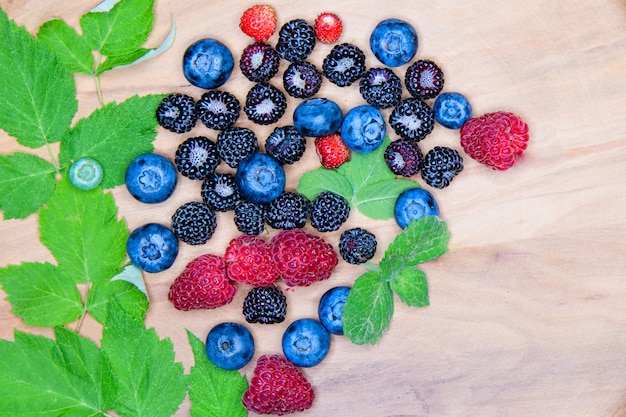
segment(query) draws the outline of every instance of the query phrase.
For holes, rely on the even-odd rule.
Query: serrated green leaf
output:
[[[393,276],[390,282],[391,288],[395,294],[397,294],[402,301],[409,306],[424,307],[429,305],[428,284],[426,273],[417,267],[413,266],[408,266],[396,272]]]
[[[399,194],[408,189],[416,187],[416,183],[410,180],[393,178],[376,182],[364,184],[358,191],[353,201],[354,206],[364,215],[373,219],[384,220],[394,217],[394,211],[395,203]]]
[[[77,319],[83,313],[83,306],[80,294],[73,280],[63,273],[55,266],[49,263],[23,263],[23,264],[0,269],[0,284],[7,295],[7,299],[13,306],[12,313],[23,319],[26,324],[33,326],[50,327],[67,324]]]
[[[125,172],[132,159],[139,154],[152,152],[154,148],[152,143],[156,136],[156,109],[165,95],[149,95],[145,96],[133,96],[118,104],[114,102],[94,111],[91,115],[78,121],[61,144],[59,160],[62,165],[66,165],[83,157],[90,157],[96,160],[102,165],[104,173],[102,188],[107,189],[124,183]]]
[[[192,417],[246,417],[248,413],[241,401],[244,393],[248,387],[247,379],[237,371],[231,371],[220,368],[213,364],[207,357],[204,343],[189,331],[187,331],[188,339],[194,355],[195,363],[190,372],[190,381],[189,394],[192,405],[190,412]]]
[[[447,252],[447,247],[450,237],[450,233],[445,222],[435,216],[425,216],[416,221],[410,222],[408,226],[400,233],[388,247],[381,262],[381,268],[385,269],[386,258],[394,256],[402,258],[405,264],[409,266],[419,264],[436,258]]]
[[[351,201],[353,197],[354,191],[352,186],[343,175],[339,174],[336,170],[330,170],[320,167],[321,168],[306,172],[300,177],[297,191],[305,196],[310,200],[314,199],[319,193],[326,191],[330,191],[343,196],[346,200]]]
[[[111,281],[121,280],[130,283],[136,287],[140,292],[144,294],[147,300],[149,300],[149,296],[146,287],[143,275],[141,270],[134,265],[130,264],[125,267],[120,273],[111,278]]]
[[[387,166],[384,159],[384,151],[390,142],[389,136],[386,136],[381,146],[372,152],[365,154],[353,153],[350,161],[343,164],[336,171],[344,176],[356,191],[368,184],[373,184],[377,182],[388,180],[392,180],[396,177]]]
[[[38,148],[47,144],[57,142],[66,134],[78,107],[74,82],[71,73],[60,64],[56,55],[29,34],[23,27],[18,27],[0,8],[0,61],[2,65],[0,76],[0,128],[17,139],[20,144],[30,148]]]
[[[3,210],[5,219],[25,218],[34,213],[49,199],[54,190],[55,180],[55,168],[49,162],[35,155],[17,152],[9,155],[0,155],[0,209]]]
[[[37,38],[58,56],[61,63],[69,70],[74,73],[79,73],[88,75],[92,75],[94,71],[95,63],[93,55],[91,50],[83,38],[78,34],[74,28],[70,26],[64,21],[60,19],[53,19],[42,24],[38,31]]]
[[[139,290],[134,284],[123,280],[113,280],[95,284],[89,289],[86,307],[90,315],[97,321],[103,325],[106,321],[110,303],[114,299],[125,312],[132,317],[142,321],[149,308],[149,303],[146,295]]]

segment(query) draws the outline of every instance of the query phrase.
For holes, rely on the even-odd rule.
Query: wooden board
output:
[[[344,19],[345,31],[340,41],[353,42],[368,52],[367,66],[378,66],[367,45],[371,29],[383,18],[399,17],[410,21],[418,31],[420,42],[417,58],[434,59],[446,72],[445,90],[462,92],[471,100],[475,115],[498,110],[514,111],[531,125],[531,141],[523,160],[508,172],[494,172],[465,157],[465,170],[447,189],[434,191],[452,235],[448,254],[425,267],[429,275],[431,305],[424,309],[409,308],[398,302],[390,329],[375,346],[354,346],[346,338],[334,337],[330,354],[321,365],[304,371],[318,393],[315,405],[304,416],[548,416],[626,416],[626,134],[624,114],[626,102],[626,3],[606,0],[493,2],[483,0],[453,1],[386,1],[358,0],[303,2],[274,0],[281,24],[297,16],[311,21],[323,10],[335,11]],[[166,34],[173,16],[178,29],[173,47],[154,60],[102,76],[104,101],[123,100],[134,94],[181,92],[200,98],[202,91],[188,84],[181,72],[181,57],[188,44],[203,37],[221,38],[237,55],[249,41],[237,28],[240,13],[253,2],[224,2],[157,0],[155,30],[148,43],[155,47]],[[202,339],[213,325],[226,320],[241,320],[242,290],[231,305],[214,311],[178,312],[167,301],[168,286],[189,260],[203,253],[222,253],[229,239],[236,234],[230,213],[220,213],[215,237],[203,247],[183,246],[174,267],[163,273],[145,275],[152,303],[146,324],[174,341],[178,359],[188,368],[194,363],[185,336],[186,327]],[[315,315],[317,301],[326,288],[351,282],[365,270],[341,262],[331,280],[288,292],[289,314],[287,322],[273,326],[250,326],[257,341],[256,355],[280,352],[280,336],[291,319]],[[0,267],[27,261],[54,261],[39,241],[35,215],[25,220],[0,220]],[[0,0],[3,11],[34,34],[46,19],[57,16],[78,28],[78,18],[98,2],[66,0],[53,2]],[[151,207],[134,201],[122,186],[112,191],[131,230],[148,220],[167,223],[175,208],[186,201],[199,200],[199,183],[183,179],[170,201]],[[393,221],[375,222],[353,213],[346,226],[365,226],[380,238],[376,261],[398,230]],[[50,335],[47,329],[30,328],[10,313],[11,306],[3,297],[0,303],[0,338],[12,339],[13,328]],[[76,77],[81,118],[99,106],[92,78]],[[336,100],[345,111],[362,101],[355,86],[340,90],[327,81],[319,94]],[[438,126],[422,145],[424,152],[436,145],[458,146],[458,133]],[[299,173],[319,165],[311,142],[304,159],[287,171],[289,189],[295,189]],[[172,158],[181,137],[160,129],[156,143],[157,151]],[[224,87],[242,99],[251,85],[237,70]],[[22,150],[11,137],[0,131],[0,153]],[[237,124],[253,128],[262,140],[272,128],[253,126],[243,115]],[[331,46],[319,45],[310,60],[319,65]],[[82,333],[98,339],[100,328],[88,321]],[[289,124],[296,101],[292,100],[281,124]],[[193,133],[215,138],[215,132],[198,126]],[[336,246],[339,232],[325,235]],[[189,415],[187,401],[176,415]],[[252,364],[241,370],[250,376]],[[280,74],[272,81],[280,86]]]

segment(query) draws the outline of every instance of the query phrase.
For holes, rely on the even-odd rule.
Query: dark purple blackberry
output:
[[[375,235],[362,228],[353,228],[344,231],[340,236],[339,247],[339,251],[343,259],[350,264],[362,264],[372,259],[376,251],[377,245],[377,241]]]
[[[343,43],[333,47],[329,54],[324,58],[323,65],[323,73],[326,77],[330,81],[340,87],[348,86],[360,79],[366,73],[365,60],[365,55],[361,49],[352,44],[347,43]]]
[[[368,104],[379,109],[384,109],[396,106],[401,99],[402,93],[402,84],[400,78],[391,70],[387,68],[370,68],[361,79],[359,85],[361,94]]]
[[[251,88],[247,95],[244,110],[249,119],[255,123],[262,125],[267,125],[275,123],[282,117],[286,110],[287,104],[286,97],[282,91],[270,84],[266,83],[259,83]]]
[[[241,195],[236,184],[234,175],[227,173],[214,173],[207,176],[202,185],[201,194],[203,201],[208,207],[214,210],[222,212],[228,211],[234,209],[237,204],[241,199]]]
[[[414,98],[408,98],[403,100],[394,108],[389,117],[389,123],[396,133],[403,138],[415,141],[422,141],[427,135],[431,133],[434,127],[434,113],[431,107],[420,99]]]
[[[202,95],[196,106],[196,112],[199,119],[209,128],[216,130],[222,130],[230,126],[235,123],[239,116],[241,108],[239,100],[231,93],[221,90],[211,90]]]
[[[283,74],[283,85],[286,92],[291,96],[297,98],[310,98],[318,92],[322,83],[322,73],[318,70],[314,64],[303,61],[298,61],[290,64]]]
[[[294,192],[285,191],[268,204],[265,215],[265,220],[269,226],[275,229],[281,229],[286,230],[300,228],[304,227],[309,213],[309,201],[301,194]]]
[[[329,191],[325,191],[316,196],[310,203],[310,213],[309,213],[311,224],[314,228],[320,232],[325,232],[338,230],[347,219],[350,213],[349,203],[344,197]]]
[[[249,235],[258,235],[265,229],[265,205],[250,202],[242,200],[236,204],[234,211],[234,222],[238,230],[242,233]]]
[[[278,52],[271,46],[262,42],[256,42],[246,47],[243,51],[241,56],[239,65],[242,72],[247,79],[253,82],[267,82],[278,72],[280,60]]]
[[[421,170],[421,175],[424,181],[430,186],[441,189],[447,187],[456,175],[463,170],[463,159],[457,151],[448,147],[436,146],[427,153],[422,163]]]
[[[216,144],[204,136],[190,138],[186,140],[178,146],[175,156],[175,163],[179,172],[184,176],[194,180],[203,180],[206,176],[215,171],[220,162],[220,158],[218,154]]]
[[[433,61],[427,60],[418,60],[409,66],[405,73],[405,84],[410,94],[414,97],[424,100],[434,98],[442,91],[444,83],[444,75],[442,71]]]
[[[239,163],[249,155],[258,151],[258,142],[255,133],[249,128],[231,126],[218,134],[216,147],[218,154],[229,167],[236,168]]]
[[[286,297],[280,289],[273,285],[265,287],[255,287],[251,289],[244,299],[243,308],[243,314],[247,322],[252,323],[270,324],[283,322],[286,315],[287,304]]]
[[[178,93],[174,93],[169,95],[162,100],[156,111],[156,118],[159,125],[166,129],[176,133],[185,133],[191,130],[195,125],[197,119],[196,110],[196,104],[194,99],[190,96]]]
[[[303,19],[294,19],[284,24],[279,31],[279,39],[276,46],[276,50],[282,58],[292,62],[305,60],[313,51],[316,42],[315,29]]]
[[[192,245],[198,245],[206,243],[214,234],[216,227],[216,216],[214,211],[205,204],[198,202],[190,202],[184,204],[177,209],[172,217],[171,228],[175,236],[182,241]]]
[[[419,172],[421,164],[423,158],[421,150],[417,142],[407,139],[399,139],[389,144],[385,150],[384,154],[384,158],[387,165],[394,174],[406,177],[410,177],[415,175]]]
[[[266,140],[265,145],[265,149],[266,153],[274,157],[282,164],[292,164],[298,161],[304,154],[306,147],[306,138],[293,126],[276,127],[274,130]]]

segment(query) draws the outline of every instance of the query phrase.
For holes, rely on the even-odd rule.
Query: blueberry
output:
[[[324,359],[328,352],[330,347],[330,335],[326,329],[319,321],[308,318],[302,318],[291,323],[283,334],[282,343],[282,347],[285,357],[295,365],[303,367],[311,367],[317,365]]]
[[[472,112],[472,108],[466,97],[461,94],[454,92],[447,92],[439,95],[435,101],[433,107],[435,118],[435,120],[444,126],[451,129],[459,129],[471,116]]]
[[[394,216],[397,223],[403,230],[412,221],[417,220],[424,216],[439,216],[439,207],[432,194],[426,190],[421,188],[412,188],[402,192],[398,197],[395,204]]]
[[[341,135],[344,142],[352,151],[363,154],[371,152],[378,148],[382,143],[384,139],[386,131],[386,126],[384,118],[381,112],[373,106],[363,105],[354,108],[349,111],[343,119],[341,129]]]
[[[201,88],[210,89],[216,88],[224,84],[230,76],[233,70],[234,64],[233,56],[229,49],[221,42],[215,39],[208,38],[199,40],[190,45],[185,52],[183,58],[183,72],[186,79],[193,85]]]
[[[86,157],[78,159],[70,167],[68,174],[71,183],[78,189],[86,191],[96,188],[101,182],[103,178],[103,170],[101,165],[95,160],[91,158]]]
[[[327,330],[329,332],[336,335],[344,335],[342,320],[343,310],[347,298],[351,288],[347,286],[337,286],[326,291],[320,299],[318,309],[318,313],[321,323]]]
[[[418,38],[415,30],[412,25],[405,21],[391,18],[380,22],[375,28],[371,34],[370,39],[370,47],[373,53],[380,62],[389,67],[397,67],[407,63],[414,57],[417,51],[418,43]]]
[[[239,163],[235,177],[236,183],[243,198],[248,201],[254,203],[267,203],[278,197],[284,190],[286,181],[284,169],[277,159],[269,155],[261,153],[253,153]]]
[[[311,98],[300,103],[296,108],[293,115],[293,125],[302,135],[312,137],[317,137],[326,135],[337,132],[341,126],[343,115],[341,109],[337,103],[325,98]]]
[[[177,177],[176,168],[168,159],[161,155],[148,153],[139,155],[135,157],[126,170],[125,179],[126,186],[130,194],[138,200],[144,203],[153,204],[163,202],[172,195],[177,183]]]
[[[165,226],[155,223],[148,223],[134,230],[129,236],[126,247],[128,255],[133,265],[142,270],[153,273],[161,272],[169,268],[174,262],[178,254],[178,240],[170,229]]]
[[[209,360],[219,367],[228,370],[236,370],[241,368],[249,362],[254,353],[254,341],[251,333],[246,327],[238,323],[230,322],[226,322],[214,326],[207,335],[206,344],[206,353]]]

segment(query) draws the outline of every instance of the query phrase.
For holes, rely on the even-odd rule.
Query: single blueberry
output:
[[[324,136],[338,131],[341,126],[343,115],[341,109],[337,103],[325,98],[312,98],[303,101],[295,108],[293,116],[293,125],[303,136],[315,137]]]
[[[95,160],[91,158],[85,157],[77,160],[70,166],[68,174],[70,181],[76,188],[86,191],[94,189],[102,182],[103,176],[103,170],[101,165]]]
[[[324,293],[320,300],[318,308],[318,315],[323,326],[331,333],[337,335],[343,335],[344,333],[342,319],[343,313],[343,309],[351,288],[347,286],[338,286],[330,289]]]
[[[389,67],[397,67],[407,63],[415,56],[418,46],[418,39],[417,34],[412,25],[405,21],[393,18],[381,21],[372,32],[370,38],[370,47],[373,53],[380,62]]]
[[[162,272],[170,267],[174,262],[178,254],[178,241],[171,230],[165,226],[155,223],[149,223],[134,230],[128,238],[126,247],[128,255],[133,265],[142,270],[152,273]]]
[[[163,202],[172,195],[177,183],[177,175],[176,168],[166,157],[156,154],[149,153],[136,156],[128,167],[125,174],[125,184],[130,194],[138,200],[144,203],[153,204]]]
[[[253,153],[239,163],[235,177],[236,183],[242,196],[248,201],[254,203],[267,203],[275,199],[284,191],[286,179],[284,169],[277,159],[269,155],[261,153]]]
[[[432,194],[426,190],[421,188],[412,188],[402,192],[398,197],[395,204],[394,215],[396,222],[402,229],[406,228],[411,221],[418,220],[424,216],[439,216],[439,207]]]
[[[472,108],[466,97],[459,93],[453,92],[447,92],[439,95],[434,102],[433,108],[436,121],[447,128],[454,129],[459,129],[471,116],[472,112]]]
[[[384,118],[381,112],[373,106],[363,105],[354,108],[349,111],[343,119],[341,127],[341,135],[344,142],[352,151],[363,154],[371,152],[378,148],[383,142],[386,131],[386,126]]]
[[[226,322],[214,326],[207,335],[206,344],[206,354],[209,360],[217,366],[227,370],[236,370],[241,368],[247,364],[251,359],[254,353],[254,341],[251,333],[246,327],[238,323],[230,322]]]
[[[319,321],[308,318],[302,318],[291,323],[283,334],[282,343],[282,347],[285,357],[295,365],[305,367],[311,367],[317,365],[324,359],[328,352],[330,347],[330,334],[326,329]]]
[[[225,44],[215,39],[209,38],[199,40],[190,45],[185,52],[183,58],[183,72],[186,79],[193,85],[201,88],[210,89],[219,87],[225,83],[232,73],[234,65],[233,55]]]

